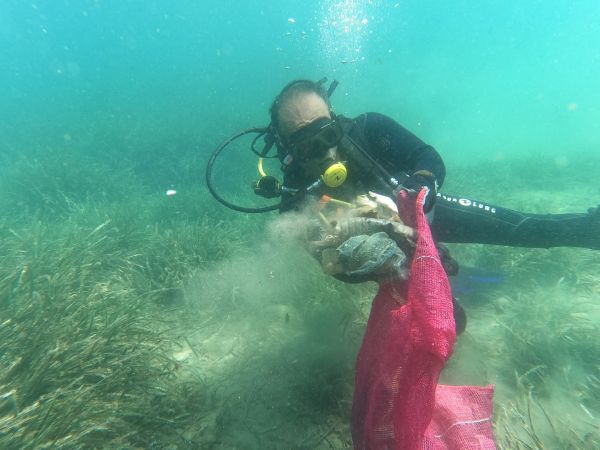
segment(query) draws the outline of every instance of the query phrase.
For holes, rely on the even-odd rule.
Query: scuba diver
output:
[[[214,196],[228,207],[247,212],[260,212],[277,209],[281,212],[301,210],[307,199],[334,199],[341,204],[354,204],[356,197],[369,192],[394,199],[402,189],[414,196],[424,187],[428,192],[423,205],[436,243],[473,243],[535,248],[546,248],[562,246],[600,249],[600,207],[581,214],[530,214],[503,208],[464,197],[447,195],[439,192],[446,176],[444,163],[438,152],[392,119],[382,114],[369,112],[352,119],[335,114],[329,99],[337,84],[336,80],[326,89],[324,79],[317,82],[300,79],[287,84],[273,101],[269,111],[271,122],[266,128],[246,130],[227,141],[214,152],[207,168],[207,183]],[[265,208],[242,208],[227,202],[216,193],[211,178],[212,165],[223,147],[246,132],[259,133],[251,147],[262,161],[274,147],[283,172],[283,182],[265,174],[259,162],[259,171],[263,176],[254,185],[255,193],[267,198],[282,197],[281,203]],[[383,232],[393,233],[389,220],[376,224],[369,236],[363,235],[362,240],[337,247],[338,259],[355,265],[350,269],[334,271],[333,276],[347,282],[360,282],[379,279],[389,268],[401,272],[402,256],[391,251]],[[455,275],[459,268],[444,246],[439,245],[440,255],[448,275]],[[412,239],[409,232],[396,229],[395,241],[406,255],[407,246],[402,244]],[[374,258],[373,248],[386,248],[385,257]],[[259,152],[254,147],[259,137],[264,137],[265,147]]]
[[[367,190],[384,193],[390,189],[383,182],[381,174],[387,172],[389,178],[395,178],[407,191],[419,191],[423,186],[430,190],[424,210],[434,217],[430,223],[433,236],[439,243],[473,243],[535,248],[546,248],[562,246],[600,249],[600,215],[598,207],[590,209],[587,214],[530,214],[507,209],[466,198],[446,195],[438,192],[445,178],[445,166],[438,152],[389,117],[378,113],[365,113],[351,120],[334,114],[326,91],[321,84],[306,80],[299,80],[286,85],[270,107],[271,122],[284,172],[283,186],[296,189],[309,185],[324,174],[329,167],[339,161],[346,161],[347,179],[341,186],[332,189],[322,184],[317,192],[344,200]],[[287,210],[295,204],[284,204],[280,210]],[[366,154],[360,154],[354,147],[360,147]],[[364,163],[365,158],[373,159]]]

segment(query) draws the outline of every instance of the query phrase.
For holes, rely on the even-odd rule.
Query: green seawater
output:
[[[227,210],[210,196],[204,182],[205,167],[213,148],[238,131],[267,124],[269,103],[286,83],[297,78],[339,80],[332,102],[336,112],[352,117],[371,110],[389,115],[442,153],[448,170],[444,191],[516,209],[540,213],[582,212],[600,203],[600,21],[600,2],[583,1],[315,1],[297,2],[56,0],[27,2],[4,0],[0,7],[0,448],[217,448],[350,448],[349,420],[355,362],[376,285],[345,285],[328,277],[276,222],[277,214],[247,215]],[[483,268],[504,278],[463,296],[469,322],[441,379],[450,384],[496,384],[495,431],[499,448],[598,448],[600,444],[600,349],[596,343],[600,320],[600,255],[588,249],[522,249],[475,245],[452,245],[451,252],[465,266]],[[254,197],[249,185],[257,178],[256,160],[244,138],[226,150],[214,169],[220,192],[233,202],[259,206],[270,203]],[[277,173],[278,164],[268,163],[268,172]]]

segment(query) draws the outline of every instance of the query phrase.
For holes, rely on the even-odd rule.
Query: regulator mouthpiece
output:
[[[347,177],[347,170],[345,166],[342,162],[338,162],[331,165],[321,176],[323,183],[327,186],[331,188],[335,188],[340,186],[346,181]]]

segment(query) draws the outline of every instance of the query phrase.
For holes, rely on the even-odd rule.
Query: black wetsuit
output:
[[[440,242],[453,243],[476,243],[538,248],[565,246],[600,249],[600,215],[597,208],[593,214],[551,214],[543,215],[518,212],[463,197],[438,193],[431,228],[435,239]],[[353,156],[358,154],[351,147],[360,146],[389,174],[400,180],[419,170],[426,170],[434,174],[441,188],[445,177],[445,167],[442,159],[435,149],[422,141],[389,117],[376,113],[366,113],[354,119],[339,118],[345,130],[345,137],[337,148],[348,169],[348,179],[342,186],[334,189],[320,188],[317,194],[326,194],[335,198],[350,200],[357,194],[363,194],[370,190],[383,194],[392,192],[390,186],[384,182],[378,171]],[[292,166],[284,174],[284,185],[293,188],[303,188],[315,181],[306,179]],[[292,201],[285,209],[294,208]]]

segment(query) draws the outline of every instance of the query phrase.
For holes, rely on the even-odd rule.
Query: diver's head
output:
[[[333,112],[326,92],[321,84],[306,80],[297,80],[287,85],[276,98],[270,108],[271,122],[276,132],[278,149],[281,157],[287,159],[286,164],[293,165],[300,168],[307,177],[318,177],[332,164],[338,160],[337,146],[343,135],[343,131]]]

